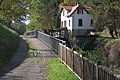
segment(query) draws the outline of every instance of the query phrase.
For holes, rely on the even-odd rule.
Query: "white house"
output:
[[[93,20],[92,22],[92,17],[89,13],[87,9],[87,8],[84,7],[79,4],[78,4],[74,6],[63,6],[61,10],[61,29],[63,27],[67,27],[68,30],[74,35],[82,35],[89,34],[89,32],[94,30],[93,25],[92,27]]]

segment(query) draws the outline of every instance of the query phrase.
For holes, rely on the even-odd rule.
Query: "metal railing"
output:
[[[59,52],[59,43],[61,42],[65,44],[66,44],[66,42],[62,40],[56,38],[52,36],[46,34],[40,31],[38,31],[38,39],[42,40],[44,42],[49,46],[55,50],[57,52]]]

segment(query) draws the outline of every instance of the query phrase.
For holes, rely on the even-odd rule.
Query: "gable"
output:
[[[60,11],[60,14],[64,8],[66,10],[68,11],[71,11],[73,6],[63,6]]]
[[[82,6],[78,6],[77,8],[74,8],[70,11],[72,12],[70,12],[65,16],[69,17],[73,14],[75,13],[73,12],[77,12],[79,10],[87,11],[85,12],[88,14],[90,13]]]
[[[77,6],[63,6],[61,9],[60,13],[65,9],[67,11],[67,15],[64,16],[70,17],[73,13],[74,15],[74,11],[75,13],[76,11],[81,9],[86,11],[88,15],[89,13],[87,9],[89,9],[82,6],[79,4],[75,5]]]

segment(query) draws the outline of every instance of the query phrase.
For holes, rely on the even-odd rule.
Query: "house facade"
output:
[[[94,31],[94,27],[92,25],[93,22],[92,17],[89,13],[87,9],[87,8],[84,7],[79,4],[78,4],[74,6],[63,6],[61,10],[61,29],[63,27],[67,27],[68,31],[71,31],[69,32],[73,35],[85,35],[89,34],[90,31]]]

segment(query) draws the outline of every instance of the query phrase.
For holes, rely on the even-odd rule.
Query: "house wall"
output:
[[[61,22],[63,22],[63,27],[67,27],[67,29],[71,31],[75,36],[76,34],[80,35],[78,34],[83,35],[90,32],[93,28],[94,29],[92,25],[91,27],[91,22],[92,16],[89,14],[84,10],[83,11],[83,15],[82,13],[78,14],[77,15],[77,10],[72,14],[73,15],[69,17],[65,16],[67,15],[67,10],[63,9],[61,13]],[[82,19],[82,23],[83,25],[82,26],[78,26],[78,19]],[[64,21],[66,21],[66,26],[64,26]],[[64,12],[64,17],[63,14],[63,10]],[[70,26],[69,23],[69,19],[70,21]]]
[[[73,29],[72,31],[72,35],[88,35],[92,30],[94,32],[96,30],[92,29]]]
[[[77,10],[73,13],[75,14],[72,14],[74,18],[73,24],[74,22],[73,29],[93,29],[92,25],[91,27],[91,22],[92,16],[89,14],[84,10],[83,11],[83,15],[82,13],[78,14],[77,15]],[[82,26],[78,26],[78,19],[82,19],[83,23],[83,25]]]
[[[66,27],[64,25],[64,21],[66,21],[66,25],[67,29],[72,30],[73,24],[73,17],[72,16],[70,17],[65,16],[67,15],[67,10],[63,9],[61,13],[61,22],[63,22],[63,27]],[[63,14],[63,10],[64,12],[64,17]],[[69,23],[69,19],[70,21],[70,26]]]

